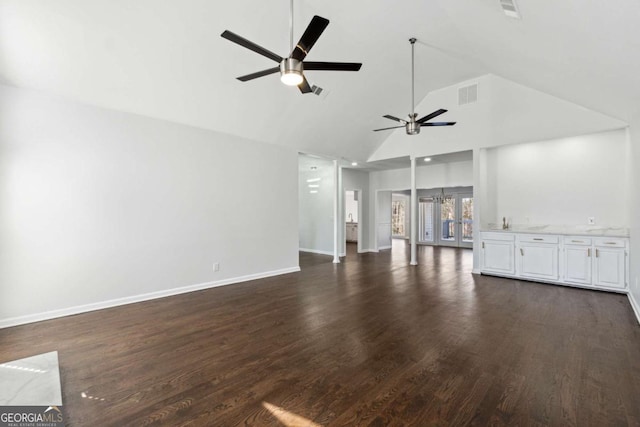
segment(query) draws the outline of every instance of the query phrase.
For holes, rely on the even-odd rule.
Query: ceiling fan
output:
[[[244,82],[281,71],[281,80],[285,85],[298,86],[302,93],[309,93],[313,91],[304,75],[304,70],[341,71],[358,71],[361,67],[362,63],[318,62],[303,61],[329,23],[329,20],[316,15],[312,19],[299,41],[294,48],[293,41],[293,0],[290,0],[290,46],[291,52],[289,56],[284,58],[228,30],[224,31],[220,36],[279,63],[279,66],[260,71],[236,78]]]
[[[414,95],[414,46],[417,38],[411,38],[410,41],[412,49],[412,112],[408,115],[409,119],[408,121],[389,115],[384,115],[383,117],[402,123],[401,126],[388,127],[388,128],[375,129],[374,131],[380,131],[405,127],[407,135],[412,135],[419,134],[421,126],[451,126],[456,124],[456,122],[427,122],[430,120],[448,111],[445,109],[439,109],[417,120],[417,113],[414,112],[415,106]]]

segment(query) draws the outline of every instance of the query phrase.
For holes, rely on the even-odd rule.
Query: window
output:
[[[405,236],[405,202],[402,200],[393,200],[392,203],[392,235],[397,236]]]

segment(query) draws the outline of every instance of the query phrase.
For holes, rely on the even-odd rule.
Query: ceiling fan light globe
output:
[[[292,71],[285,72],[281,74],[281,81],[286,85],[291,86],[295,86],[299,85],[303,82],[303,78],[302,74],[294,70],[290,70]]]
[[[285,58],[280,64],[281,80],[285,85],[294,86],[300,85],[304,81],[303,72],[303,66],[302,61],[299,61],[293,58]]]

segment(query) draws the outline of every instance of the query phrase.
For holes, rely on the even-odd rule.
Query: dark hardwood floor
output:
[[[472,251],[463,249],[420,247],[418,267],[409,267],[405,242],[399,241],[390,252],[358,254],[350,244],[346,262],[334,266],[331,257],[301,253],[302,272],[12,328],[0,330],[0,363],[54,350],[59,352],[65,412],[69,426],[138,426],[147,425],[190,426],[279,425],[342,426],[519,425],[594,426],[640,425],[640,328],[624,295],[471,275]]]

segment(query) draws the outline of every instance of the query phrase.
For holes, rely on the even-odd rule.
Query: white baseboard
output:
[[[472,274],[481,274],[482,270],[480,269],[473,269],[472,272]]]
[[[633,310],[639,323],[640,323],[640,306],[636,300],[631,292],[629,292],[628,295],[629,300],[631,304]]]
[[[393,247],[390,245],[386,246],[382,246],[378,247],[378,250],[385,250],[390,249]]]
[[[334,255],[333,251],[324,251],[320,250],[303,248],[299,248],[298,250],[302,252],[314,253],[317,254],[333,256]]]
[[[30,315],[0,319],[0,329],[78,314],[119,306],[161,298],[207,289],[285,274],[296,272],[300,272],[300,266],[288,268],[243,276],[181,287],[154,292],[115,299],[95,303],[38,313]]]
[[[357,252],[360,253],[376,253],[380,251],[373,249],[363,249]]]

